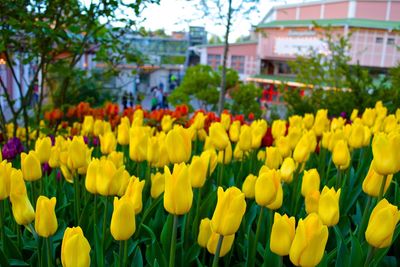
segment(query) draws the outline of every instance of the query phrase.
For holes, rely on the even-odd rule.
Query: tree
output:
[[[229,42],[228,42],[231,30],[232,25],[238,16],[244,17],[248,17],[249,14],[256,9],[256,3],[258,3],[258,0],[232,0],[224,1],[218,0],[202,1],[200,0],[200,5],[203,12],[205,16],[210,17],[214,20],[219,24],[225,26],[224,41],[223,39],[224,46],[224,50],[222,60],[222,65],[221,80],[219,88],[218,113],[221,114],[224,108],[225,96],[226,91],[227,87],[227,80],[226,76],[227,72],[227,58],[229,47]]]
[[[236,88],[232,89],[230,94],[232,98],[231,113],[234,114],[243,114],[247,117],[252,112],[256,118],[261,117],[261,111],[260,104],[257,100],[261,95],[261,88],[256,86],[253,84],[241,84]]]
[[[183,104],[183,103],[188,104],[192,97],[199,101],[199,106],[207,108],[207,106],[211,106],[211,109],[214,110],[218,102],[218,86],[221,80],[221,68],[218,72],[213,70],[210,66],[204,65],[196,65],[188,68],[180,86],[175,89],[168,98],[169,102],[174,105]],[[227,87],[230,88],[234,87],[238,82],[239,77],[236,71],[228,69],[226,74],[227,80]]]
[[[62,62],[68,71],[63,74],[60,81],[61,106],[67,102],[66,95],[71,83],[71,79],[75,73],[72,71],[86,52],[96,53],[96,59],[108,62],[116,59],[122,50],[119,45],[121,37],[135,24],[135,19],[122,14],[132,14],[139,15],[146,2],[159,2],[155,0],[139,0],[129,3],[121,0],[111,1],[96,1],[86,5],[77,0],[36,0],[32,1],[16,0],[16,1],[0,1],[0,52],[12,74],[13,79],[18,88],[19,100],[16,104],[7,90],[5,81],[0,79],[0,84],[12,116],[11,120],[17,125],[18,118],[22,115],[26,133],[29,137],[29,115],[35,87],[42,88],[35,110],[36,114],[36,125],[39,125],[42,105],[45,95],[44,86],[47,81],[47,76],[52,67]],[[30,64],[34,70],[28,81],[21,78],[17,75],[19,66]],[[5,111],[2,106],[0,110],[1,127],[4,132],[6,122]],[[118,28],[110,27],[113,23],[125,26]]]

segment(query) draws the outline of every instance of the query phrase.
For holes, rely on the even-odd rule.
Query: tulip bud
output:
[[[48,163],[51,168],[55,168],[60,166],[60,154],[61,152],[59,147],[54,147],[56,146],[52,147],[51,146],[49,161],[48,159]]]
[[[233,244],[235,235],[233,233],[232,235],[224,236],[221,246],[220,253],[219,257],[224,257],[230,250]],[[212,232],[207,244],[207,249],[211,254],[215,255],[219,238],[220,235],[214,232]]]
[[[333,150],[332,156],[332,160],[336,166],[336,167],[341,169],[342,170],[346,169],[349,167],[351,158],[349,150],[347,143],[343,140],[339,140],[336,144]]]
[[[145,127],[140,126],[135,126],[130,129],[130,134],[129,153],[130,159],[139,162],[146,160],[147,156],[147,150],[148,136]]]
[[[121,123],[117,128],[117,134],[118,132],[117,138],[118,144],[123,145],[128,145],[129,143],[130,138],[129,135],[129,125],[128,125],[125,123]]]
[[[286,183],[291,183],[293,179],[293,174],[296,169],[296,165],[293,159],[291,158],[285,158],[280,168],[281,179]]]
[[[58,224],[55,212],[56,199],[54,196],[50,199],[44,196],[40,196],[37,200],[36,208],[35,225],[35,230],[39,236],[47,238],[53,235],[57,230]]]
[[[117,195],[119,190],[121,186],[121,178],[123,174],[124,167],[116,168],[114,163],[112,161],[105,159],[101,159],[98,166],[96,178],[96,184],[97,192],[101,195],[106,196]]]
[[[396,133],[396,134],[387,135],[383,133],[379,133],[374,136],[372,144],[373,160],[373,167],[376,172],[382,175],[387,175],[397,173],[400,169],[400,153],[399,155],[400,147],[400,135]]]
[[[254,199],[255,195],[255,186],[257,178],[257,176],[252,175],[254,174],[249,174],[243,183],[242,187],[242,191],[245,195],[246,198],[250,199]]]
[[[188,175],[188,168],[184,163],[179,164],[175,164],[172,175],[167,165],[164,169],[165,177],[164,207],[170,214],[178,215],[182,215],[188,212],[192,205],[193,197],[193,193],[191,185],[191,181]]]
[[[288,137],[282,136],[275,141],[275,145],[277,148],[282,157],[285,158],[290,156],[292,152],[291,145]]]
[[[281,189],[281,181],[280,174],[276,169],[271,169],[261,173],[260,174],[256,182],[255,189],[255,199],[257,204],[261,206],[267,206],[275,202],[279,198],[278,193]]]
[[[297,115],[294,115],[289,117],[289,123],[291,129],[293,127],[298,128],[302,128],[303,118],[301,116]]]
[[[231,123],[231,118],[230,114],[222,113],[221,116],[221,125],[225,128],[226,132],[229,128]]]
[[[195,114],[197,115],[195,115],[193,124],[197,130],[200,130],[204,128],[204,125],[205,119],[208,117],[203,114],[205,113],[199,112],[197,113]]]
[[[384,176],[376,172],[372,166],[374,164],[372,160],[368,173],[364,180],[362,186],[363,191],[370,196],[374,197],[378,197],[379,195],[380,188],[383,181]],[[383,194],[385,194],[391,183],[393,176],[392,174],[388,175],[387,174],[386,185],[385,183]]]
[[[229,129],[229,135],[231,142],[235,142],[234,143],[238,142],[241,130],[241,125],[240,121],[234,121],[231,125]]]
[[[244,194],[236,187],[232,187],[228,188],[224,193],[223,187],[218,187],[218,199],[216,207],[211,221],[211,225],[213,232],[224,236],[228,236],[233,235],[238,229],[246,209],[246,203]]]
[[[282,162],[282,157],[276,147],[267,147],[266,150],[266,161],[265,163],[268,168],[273,169],[278,169]]]
[[[160,158],[159,151],[160,153],[158,138],[156,137],[151,137],[148,139],[147,148],[147,162],[148,162],[153,165],[155,165],[159,159]]]
[[[353,109],[352,114],[351,112],[350,120],[354,122],[354,121],[358,116],[358,111],[359,113],[358,109]]]
[[[291,217],[289,218],[286,214],[282,216],[278,213],[274,212],[274,221],[271,232],[270,247],[271,251],[278,255],[283,256],[289,255],[290,248],[294,238],[295,234],[295,218]]]
[[[151,197],[155,199],[159,197],[164,191],[165,185],[165,176],[159,172],[155,173],[157,174],[151,174]]]
[[[328,239],[328,231],[327,226],[323,225],[321,220],[316,213],[312,213],[304,219],[300,219],[298,225],[296,229],[295,236],[292,243],[289,254],[290,259],[293,264],[297,266],[314,266],[318,265],[322,258],[324,253],[326,244]]]
[[[68,159],[69,157],[71,163],[69,167],[75,170],[79,168],[84,167],[87,163],[87,155],[86,150],[87,152],[87,147],[85,143],[84,142],[83,138],[79,138],[75,135],[74,137],[68,148]]]
[[[35,145],[35,151],[37,154],[40,163],[45,163],[49,161],[52,145],[50,137],[44,137],[46,138],[37,139]]]
[[[351,133],[348,140],[349,144],[352,148],[361,148],[363,145],[365,137],[364,135],[365,135],[364,127],[362,124],[358,123],[359,124],[353,124],[352,128]]]
[[[142,193],[145,183],[144,179],[140,182],[138,178],[134,177],[132,178],[131,178],[127,187],[125,193],[124,197],[129,198],[133,208],[135,214],[139,214],[142,210]]]
[[[21,169],[23,174],[24,180],[29,181],[34,181],[39,180],[42,176],[42,171],[40,162],[37,153],[33,151],[30,151],[29,154],[24,153],[21,153]]]
[[[308,130],[309,130],[313,127],[314,121],[314,115],[309,113],[308,113],[304,115],[303,122],[303,127]]]
[[[228,136],[225,129],[221,123],[218,123],[216,122],[212,124],[209,129],[209,134],[210,140],[212,144],[216,149],[220,150],[224,150],[228,145],[230,143],[229,140]]]
[[[317,136],[322,136],[322,133],[328,130],[329,127],[328,110],[324,109],[319,109],[321,110],[318,110],[316,115],[315,117],[315,121],[313,127],[314,131]]]
[[[0,163],[0,200],[3,200],[10,196],[10,184],[11,183],[10,178],[12,170],[12,165],[5,160]]]
[[[201,220],[199,228],[199,232],[197,241],[200,246],[206,249],[208,241],[210,238],[212,233],[211,224],[211,220],[208,218],[206,218]]]
[[[107,160],[112,161],[116,167],[116,168],[120,168],[120,167],[124,166],[124,156],[123,152],[120,152],[114,151],[107,155]]]
[[[135,218],[135,208],[132,199],[129,197],[124,196],[118,200],[118,197],[114,197],[114,208],[112,216],[111,221],[110,231],[114,239],[118,241],[123,240],[128,240],[134,233],[136,229]]]
[[[363,124],[369,127],[372,127],[375,121],[376,116],[376,112],[375,109],[367,108],[362,115],[362,120]]]
[[[373,210],[370,216],[369,222],[365,233],[365,237],[368,243],[372,246],[378,248],[383,248],[391,246],[394,231],[396,226],[400,219],[400,212],[396,206],[390,204],[386,199],[382,199],[376,206]]]
[[[262,161],[264,162],[266,159],[266,151],[264,150],[259,150],[257,154],[257,160]],[[243,155],[242,154],[240,158],[241,159]],[[236,151],[236,146],[235,149]],[[243,152],[241,153],[243,154]],[[235,155],[235,152],[234,153]]]
[[[319,202],[318,213],[324,225],[331,226],[332,226],[336,225],[339,221],[340,214],[339,207],[339,201],[341,190],[340,188],[337,192],[336,192],[334,188],[329,189],[326,185],[323,189],[319,199]]]
[[[69,227],[65,230],[62,242],[61,251],[61,259],[63,267],[90,267],[90,249],[91,251],[90,245],[88,241],[83,234],[82,230],[79,226],[77,227]]]
[[[115,151],[117,145],[117,141],[113,132],[108,132],[103,135],[100,135],[100,146],[102,154],[109,154],[113,151]]]
[[[217,165],[218,161],[218,157],[214,149],[209,149],[211,150],[206,150],[202,152],[202,156],[204,154],[208,155],[210,159],[209,166],[209,174],[211,175],[214,171]]]
[[[305,197],[305,209],[307,214],[316,213],[318,213],[319,202],[320,196],[320,192],[315,190],[315,191],[308,192],[308,193]]]
[[[192,146],[191,138],[188,131],[182,127],[177,127],[168,132],[166,139],[166,145],[169,158],[172,163],[178,163],[187,162],[190,158],[192,149],[191,144]]]
[[[310,192],[315,191],[319,191],[320,183],[320,177],[318,172],[315,168],[307,171],[305,170],[304,172],[301,189],[301,193],[303,197],[307,196]]]
[[[290,149],[294,149],[299,141],[303,134],[302,129],[298,127],[290,127],[288,133],[287,138],[289,142],[290,148]]]
[[[191,164],[189,166],[189,176],[191,180],[191,184],[193,188],[198,188],[203,187],[204,184],[206,180],[209,163],[210,159],[210,156],[206,154],[202,154],[201,156],[193,156]]]
[[[27,225],[32,222],[35,218],[35,213],[31,203],[28,198],[25,183],[22,177],[23,176],[21,170],[17,170],[13,169],[11,172],[10,181],[10,201],[12,205],[12,212],[16,222],[20,225]]]
[[[82,128],[81,133],[82,135],[87,136],[93,133],[94,121],[94,120],[93,116],[85,116],[82,124]]]
[[[258,149],[261,145],[262,138],[263,138],[267,131],[268,125],[267,127],[267,122],[264,120],[255,120],[257,121],[253,121],[251,125],[252,138],[252,148],[254,149]]]
[[[230,141],[229,142],[229,143],[224,150],[222,150],[218,151],[218,162],[222,164],[229,164],[231,162],[232,156],[232,147]]]
[[[298,163],[302,163],[307,161],[309,157],[310,153],[310,146],[308,138],[306,135],[303,135],[300,139],[295,148],[293,154],[293,159]]]
[[[241,127],[239,140],[237,146],[243,151],[249,151],[252,147],[252,135],[250,126],[244,125]]]
[[[173,118],[169,115],[164,115],[162,118],[161,123],[162,131],[167,132],[171,130],[172,128],[173,123],[175,120],[175,118]]]

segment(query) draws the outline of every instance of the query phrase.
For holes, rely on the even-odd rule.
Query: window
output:
[[[395,43],[395,39],[393,38],[388,38],[387,40],[387,44],[390,45],[394,45]]]
[[[233,55],[232,57],[231,55],[231,68],[237,71],[241,74],[245,73],[244,72],[245,58],[244,56],[237,56]]]
[[[219,69],[218,68],[221,64],[221,55],[213,54],[208,54],[207,60],[207,64],[213,68],[215,70]]]
[[[381,37],[377,37],[376,40],[377,45],[378,44],[382,44],[383,42],[383,38]]]

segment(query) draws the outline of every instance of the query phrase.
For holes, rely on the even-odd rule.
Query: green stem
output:
[[[123,265],[123,261],[124,245],[124,241],[121,240],[119,243],[119,266],[121,267],[125,266]]]
[[[195,214],[195,220],[193,224],[195,231],[196,235],[194,236],[196,237],[198,233],[199,222],[200,218],[200,213],[199,215],[201,200],[201,193],[202,189],[201,187],[197,189],[197,200]]]
[[[52,267],[53,265],[51,248],[50,241],[50,237],[45,239],[46,241],[47,253],[47,257],[48,267]]]
[[[5,243],[5,227],[4,220],[5,216],[4,209],[4,204],[5,200],[0,200],[0,228],[1,240],[3,252],[4,252],[5,246],[4,241]]]
[[[34,208],[35,208],[36,204],[35,198],[36,196],[34,195],[36,195],[34,183],[33,181],[30,181],[31,191],[30,189],[31,202]]]
[[[79,213],[80,205],[79,186],[79,182],[77,177],[78,176],[74,177],[73,186],[74,184],[74,188],[75,206],[75,217],[76,215],[75,225],[79,225]]]
[[[340,169],[341,168],[337,168],[337,172],[336,183],[336,188],[334,189],[338,190],[341,186],[341,181],[342,173]]]
[[[371,246],[369,245],[368,251],[365,263],[364,262],[364,267],[366,267],[370,266],[371,260],[375,251],[375,249]]]
[[[105,210],[103,218],[103,223],[102,228],[103,226],[102,239],[102,245],[101,247],[104,253],[105,247],[104,249],[105,243],[106,227],[107,218],[108,210],[108,198],[106,195],[105,200]],[[104,257],[102,260],[102,265],[100,266],[104,266]]]
[[[128,240],[125,240],[124,242],[124,246],[123,261],[123,265],[121,266],[125,267],[127,265],[128,249]]]
[[[361,240],[362,234],[363,234],[366,227],[367,222],[368,220],[368,216],[370,208],[372,197],[368,196],[367,202],[363,212],[362,220],[361,221],[360,228],[358,230],[357,236],[359,241],[361,242]]]
[[[171,267],[175,266],[175,259],[176,241],[177,229],[178,215],[172,215],[174,216],[172,234],[171,239],[170,254],[169,263],[169,267]]]
[[[278,267],[282,267],[283,265],[283,258],[284,257],[280,256],[279,257]]]
[[[384,195],[384,190],[386,183],[387,179],[387,175],[384,175],[383,178],[380,188],[380,189],[378,197],[378,204],[381,199],[382,201],[382,199]]]
[[[222,235],[220,235],[218,241],[216,250],[215,255],[213,261],[212,267],[217,267],[218,265],[219,258],[220,252],[221,249],[224,236]]]
[[[332,161],[332,155],[329,160],[327,169],[325,177],[326,180],[329,180],[329,176],[331,167],[332,163],[331,165]]]
[[[293,176],[292,189],[291,203],[292,213],[295,217],[296,216],[295,211],[296,198],[298,194],[297,191],[298,183],[299,183],[298,179],[301,166],[300,164],[299,164],[295,171]]]
[[[270,238],[273,222],[273,211],[268,209],[267,225],[267,229],[266,234],[267,234],[265,251],[264,252],[264,262],[262,266],[268,266],[267,261],[268,263],[267,259],[268,251],[270,251]]]
[[[257,248],[258,239],[260,230],[260,228],[262,224],[263,215],[264,207],[261,206],[260,208],[260,212],[257,224],[255,236],[254,241],[252,245],[251,252],[251,256],[249,253],[248,264],[249,265],[246,265],[251,267],[255,265],[256,254]]]
[[[93,222],[94,227],[94,231],[96,231],[97,217],[97,194],[95,194],[94,197],[94,207],[93,211],[94,223]]]

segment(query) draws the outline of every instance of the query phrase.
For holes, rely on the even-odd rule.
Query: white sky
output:
[[[217,25],[216,22],[208,18],[201,17],[202,13],[194,7],[193,2],[197,2],[199,1],[177,0],[161,0],[159,5],[154,4],[148,5],[144,10],[140,16],[144,21],[138,25],[152,30],[163,29],[168,33],[175,31],[187,31],[190,26],[204,26],[209,34],[208,39],[212,33],[221,37],[224,35],[224,26]],[[243,35],[248,35],[251,25],[257,25],[273,5],[281,5],[286,3],[303,2],[311,0],[260,0],[257,5],[258,11],[251,14],[250,19],[246,19],[240,18],[233,24],[231,33],[230,42],[234,42],[239,37]]]

